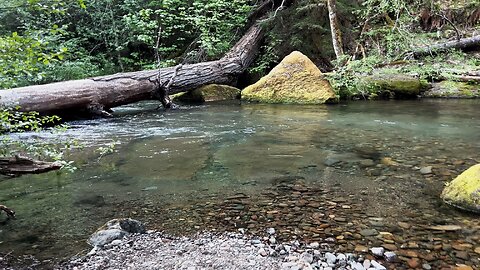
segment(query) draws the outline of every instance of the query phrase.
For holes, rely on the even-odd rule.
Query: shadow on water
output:
[[[208,204],[224,201],[229,196],[249,197],[252,205],[268,197],[272,190],[299,183],[322,191],[317,198],[327,200],[328,194],[358,205],[363,216],[383,218],[386,224],[395,224],[398,219],[436,224],[462,220],[469,226],[478,230],[479,222],[474,216],[454,210],[442,204],[438,197],[445,182],[480,160],[480,151],[478,107],[480,101],[425,100],[417,101],[360,102],[329,106],[299,106],[242,104],[224,104],[190,107],[168,112],[152,110],[157,104],[144,103],[118,108],[115,118],[72,122],[72,128],[61,134],[22,134],[17,139],[35,135],[46,140],[56,141],[61,138],[76,138],[86,146],[84,150],[73,153],[71,157],[80,168],[74,173],[53,173],[9,179],[0,179],[0,202],[14,208],[18,216],[17,220],[0,223],[0,252],[18,255],[33,255],[47,265],[86,250],[88,235],[109,219],[119,217],[131,217],[146,221],[150,227],[178,233],[225,226],[219,223],[206,224],[201,217],[209,214]],[[99,159],[95,149],[112,141],[118,141],[115,152]],[[419,168],[433,165],[433,174],[421,175]],[[200,223],[184,222],[196,214]],[[296,226],[293,219],[289,226]]]

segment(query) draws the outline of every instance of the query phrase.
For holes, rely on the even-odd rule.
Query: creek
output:
[[[30,255],[40,260],[41,265],[49,265],[89,249],[85,239],[99,227],[112,218],[129,217],[144,221],[148,228],[162,230],[174,234],[189,234],[206,229],[219,231],[243,228],[254,234],[261,234],[267,227],[274,227],[285,240],[290,238],[320,241],[329,237],[336,239],[333,248],[353,249],[358,245],[382,245],[374,238],[356,236],[362,231],[372,229],[391,232],[402,240],[393,240],[400,250],[402,244],[417,243],[416,253],[423,254],[440,246],[435,258],[448,264],[461,263],[479,266],[478,254],[473,251],[475,246],[480,246],[480,222],[477,216],[450,208],[441,202],[439,195],[445,184],[470,166],[480,162],[480,100],[427,100],[355,102],[328,106],[307,106],[222,103],[197,106],[183,106],[173,111],[157,111],[152,101],[116,108],[114,118],[76,121],[69,123],[71,128],[62,133],[45,132],[16,134],[12,137],[17,140],[36,138],[53,143],[68,138],[78,140],[85,148],[70,153],[67,158],[75,161],[78,170],[72,173],[52,173],[0,180],[0,202],[15,209],[18,219],[7,222],[0,216],[0,253],[11,253],[19,256]],[[425,226],[458,224],[464,229],[454,232],[428,231]],[[117,142],[112,153],[99,157],[98,149],[112,142]],[[470,244],[466,250],[447,248],[457,244]],[[431,166],[431,173],[421,173],[421,169]],[[329,224],[319,230],[319,224]]]

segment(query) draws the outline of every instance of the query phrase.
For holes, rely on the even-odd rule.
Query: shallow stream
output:
[[[0,216],[0,253],[35,256],[45,266],[87,250],[86,238],[110,218],[131,217],[146,222],[148,227],[176,234],[187,234],[206,229],[222,231],[243,228],[260,235],[266,227],[275,226],[283,237],[319,241],[334,237],[333,248],[353,249],[358,245],[381,245],[368,237],[355,237],[363,228],[392,232],[402,240],[392,239],[397,245],[426,242],[411,249],[420,254],[433,252],[440,245],[433,261],[442,260],[446,266],[461,263],[479,267],[478,253],[473,250],[480,245],[480,222],[478,217],[445,206],[438,197],[445,183],[472,165],[480,163],[480,100],[422,100],[414,101],[355,102],[331,106],[301,106],[244,104],[236,103],[183,107],[174,111],[156,111],[156,103],[148,102],[117,108],[114,118],[72,122],[68,132],[53,134],[45,132],[18,135],[18,141],[34,137],[53,142],[67,138],[78,139],[86,148],[74,152],[67,158],[75,161],[78,170],[72,173],[54,173],[0,180],[0,203],[14,208],[18,219],[5,222],[4,216]],[[449,224],[461,225],[463,230],[454,232],[430,232],[424,227]],[[97,149],[116,141],[114,152],[101,157]],[[433,171],[422,174],[419,170],[430,166]],[[466,250],[451,248],[457,244],[465,244]],[[329,224],[319,231],[319,224]],[[420,256],[425,263],[430,261]]]

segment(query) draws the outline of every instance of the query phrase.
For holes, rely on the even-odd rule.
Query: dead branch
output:
[[[463,50],[472,48],[480,46],[480,35],[476,35],[469,38],[464,38],[457,41],[450,41],[442,43],[415,48],[406,54],[417,58],[423,56],[428,55],[432,55],[450,50],[451,49],[458,49]]]
[[[8,218],[10,218],[14,219],[15,217],[15,212],[11,209],[7,207],[4,205],[0,205],[0,212],[2,212],[2,211],[6,213]]]

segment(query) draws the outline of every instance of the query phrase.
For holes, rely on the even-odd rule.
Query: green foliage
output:
[[[35,112],[21,112],[15,109],[0,109],[0,156],[5,156],[9,157],[20,153],[24,153],[43,160],[50,160],[62,162],[62,168],[71,171],[75,170],[73,162],[65,160],[65,152],[71,149],[80,147],[77,141],[68,140],[62,141],[57,141],[53,144],[40,139],[36,139],[29,136],[29,140],[20,139],[19,134],[23,132],[37,132],[45,130],[45,128],[58,124],[61,119],[57,116],[41,116]],[[54,128],[50,128],[50,132],[62,132],[68,127],[64,125],[58,125]],[[13,140],[12,136],[16,137]],[[9,134],[16,133],[16,135]]]
[[[41,116],[36,112],[21,112],[15,109],[7,108],[5,109],[0,109],[0,135],[9,132],[34,131],[39,131],[46,126],[52,126],[59,123],[61,119],[57,116]]]
[[[64,59],[68,49],[56,43],[58,28],[47,33],[42,31],[26,32],[23,36],[18,34],[17,32],[13,32],[11,36],[0,37],[0,89],[6,88],[17,87],[42,81],[44,76],[43,72],[48,67]]]
[[[338,66],[336,72],[326,75],[331,84],[334,89],[341,98],[349,98],[355,95],[359,95],[368,96],[375,90],[372,86],[367,84],[363,82],[362,77],[372,74],[375,67],[379,62],[379,59],[375,57],[371,57],[361,60],[356,60],[348,62],[346,65],[342,65]],[[338,59],[340,63],[345,61],[342,59]]]
[[[163,66],[172,65],[187,56],[187,62],[197,62],[217,57],[228,50],[237,37],[237,31],[245,24],[247,16],[251,9],[250,0],[194,0],[190,1],[174,0],[82,0],[72,1],[50,0],[4,0],[0,5],[0,89],[42,83],[95,76],[120,71],[129,71],[155,67],[154,51],[157,41],[157,36],[160,35],[159,51]]]
[[[371,55],[375,54],[389,60],[397,59],[403,55],[406,51],[410,50],[412,45],[418,42],[416,34],[414,30],[417,23],[417,17],[412,15],[412,10],[419,10],[419,7],[423,4],[422,1],[412,0],[367,0],[362,3],[363,9],[358,10],[356,13],[366,23],[365,30],[360,38],[360,43],[365,44]]]
[[[260,48],[261,53],[257,58],[250,69],[250,72],[264,74],[268,71],[277,63],[281,60],[279,56],[277,50],[277,46],[283,41],[273,36],[275,35],[271,34],[267,38],[268,42]]]
[[[99,153],[98,161],[99,161],[105,156],[114,153],[116,149],[116,146],[120,144],[120,142],[118,141],[113,141],[109,143],[102,147],[100,147],[95,151]]]

